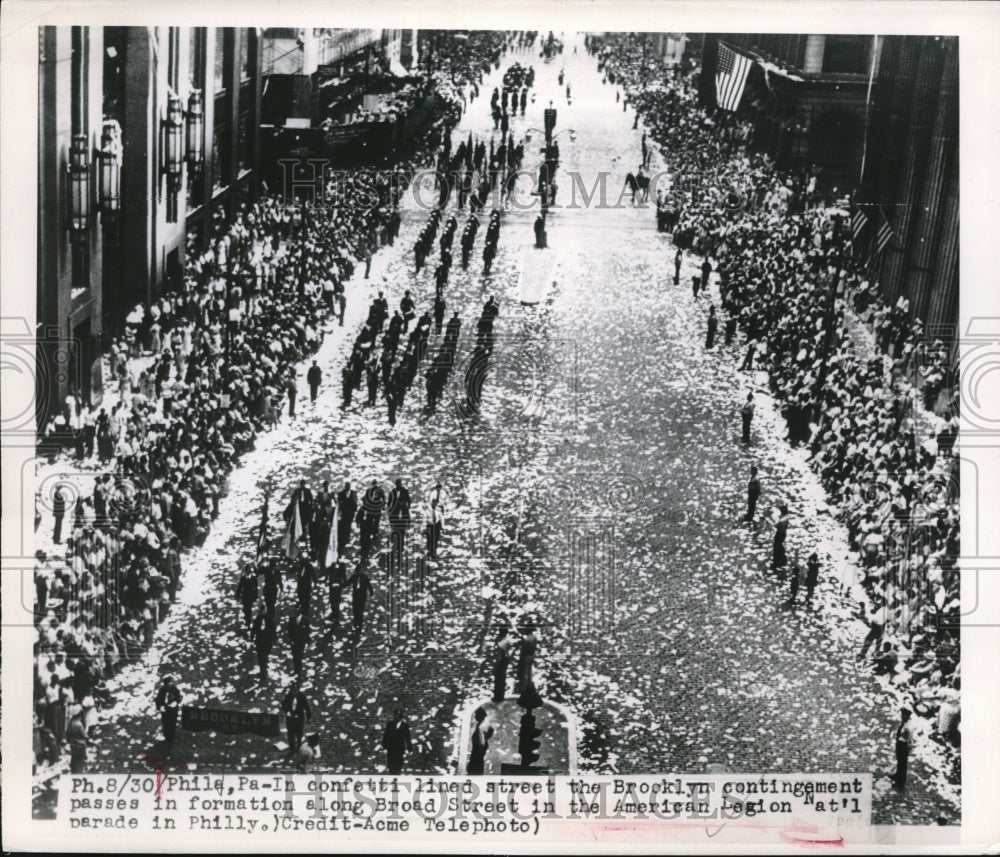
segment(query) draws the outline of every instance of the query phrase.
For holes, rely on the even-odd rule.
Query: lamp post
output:
[[[104,216],[103,223],[106,229],[113,232],[117,229],[121,200],[121,175],[123,160],[123,148],[121,127],[116,120],[111,119],[104,122],[99,153],[99,172],[98,176],[99,186],[99,208]]]
[[[86,240],[89,228],[91,213],[91,169],[89,147],[87,135],[81,133],[73,135],[69,152],[70,209],[70,225],[71,239],[77,243]]]
[[[163,169],[167,178],[168,203],[167,222],[176,222],[178,215],[178,194],[181,188],[184,159],[184,147],[185,137],[183,104],[177,94],[171,93],[168,100],[167,115],[164,124],[164,158]]]
[[[189,94],[187,111],[186,148],[187,162],[193,173],[199,171],[204,160],[204,112],[203,95],[201,90],[195,89]]]

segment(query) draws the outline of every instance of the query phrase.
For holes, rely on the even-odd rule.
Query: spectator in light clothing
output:
[[[912,740],[912,732],[909,722],[911,714],[909,710],[904,709],[901,713],[901,721],[895,732],[895,745],[896,769],[892,777],[894,787],[902,791],[905,787],[908,769],[908,761],[910,753]]]
[[[84,774],[86,769],[88,740],[82,714],[81,706],[76,705],[71,708],[71,715],[67,732],[67,736],[70,747],[71,754],[70,769],[73,774]]]
[[[299,773],[307,773],[313,769],[315,762],[320,756],[319,735],[314,733],[310,735],[301,744],[298,749],[295,757]]]

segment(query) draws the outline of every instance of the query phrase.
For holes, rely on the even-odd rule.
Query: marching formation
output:
[[[40,770],[85,770],[93,756],[93,735],[109,734],[119,674],[155,647],[158,627],[172,610],[218,611],[217,641],[237,658],[222,699],[282,713],[286,742],[283,758],[256,759],[263,765],[317,769],[323,748],[338,747],[331,769],[375,764],[391,773],[444,770],[441,736],[468,705],[467,773],[484,773],[517,744],[527,766],[542,692],[572,708],[578,691],[567,667],[548,683],[556,645],[575,646],[573,633],[548,632],[520,574],[559,590],[544,550],[515,568],[545,525],[525,526],[518,441],[500,449],[482,417],[485,403],[510,393],[490,372],[509,338],[546,324],[542,338],[562,333],[545,309],[511,306],[515,247],[548,262],[548,233],[568,223],[556,204],[554,109],[546,109],[544,159],[525,153],[537,95],[566,92],[566,108],[581,112],[591,96],[551,63],[564,49],[554,34],[518,33],[456,47],[447,102],[451,111],[413,156],[378,181],[375,206],[293,206],[265,194],[220,228],[211,249],[189,263],[182,288],[136,310],[106,359],[117,389],[94,414],[73,398],[51,424],[45,442],[97,472],[91,487],[58,483],[38,518],[44,523],[35,577],[37,754]],[[836,621],[827,609],[839,568],[805,522],[805,505],[768,465],[772,406],[781,417],[782,448],[802,451],[858,559],[865,638],[854,654],[917,714],[940,718],[937,739],[950,750],[958,743],[959,641],[936,619],[958,610],[958,508],[955,490],[957,409],[943,345],[921,354],[922,332],[901,303],[886,307],[859,260],[850,200],[821,190],[810,172],[786,176],[754,148],[752,127],[730,111],[701,108],[688,68],[667,66],[645,49],[644,35],[587,35],[571,71],[597,60],[597,92],[622,126],[624,182],[645,242],[657,242],[651,288],[693,313],[696,366],[727,373],[731,437],[717,440],[741,456],[725,480],[738,503],[697,510],[711,524],[725,507],[733,537],[767,554],[760,589],[794,621]],[[283,478],[245,478],[240,498],[264,502],[222,552],[235,560],[205,583],[206,601],[184,606],[185,562],[217,526],[234,471],[272,430],[320,453]],[[205,695],[185,656],[173,656],[149,701],[160,717],[163,755],[183,757],[177,736],[182,708]],[[463,653],[420,637],[429,668],[384,645],[384,628],[431,619],[462,629]],[[480,472],[477,492],[447,471],[452,414],[468,447],[510,462],[502,480]],[[642,453],[665,472],[687,454],[667,415],[639,401],[635,412],[659,418]],[[627,607],[645,644],[643,622],[681,626],[680,608],[653,591]],[[648,742],[665,755],[677,745],[616,730],[590,709],[581,745]],[[675,671],[681,708],[703,692],[678,647],[663,646],[659,673]],[[671,555],[653,535],[649,555],[622,567],[668,579],[689,545]],[[536,170],[539,213],[519,220],[509,199],[521,168]],[[596,693],[600,703],[658,693],[650,676],[620,676]],[[895,733],[896,789],[906,788],[913,737],[908,713]],[[507,588],[525,602],[515,619],[492,601],[499,566]],[[596,637],[606,662],[630,657],[627,635]],[[594,409],[595,431],[626,433],[602,401]],[[573,652],[574,679],[581,689],[599,670]],[[399,682],[384,696],[376,678],[394,656]],[[584,369],[573,394],[609,396]],[[492,493],[504,492],[511,508],[477,519]],[[571,544],[572,563],[596,567],[594,547]],[[509,719],[510,687],[525,710],[516,740]],[[572,438],[557,439],[550,460],[573,460]],[[671,180],[652,191],[649,171],[665,160]],[[586,516],[602,503],[583,496],[566,503]],[[505,50],[531,52],[533,64],[500,60]],[[677,604],[702,597],[676,579]],[[897,585],[907,570],[926,583],[919,590]],[[625,272],[606,294],[629,298]],[[603,320],[602,293],[583,310]],[[418,177],[427,164],[434,168],[433,191]],[[512,547],[501,559],[487,554],[506,539]],[[219,580],[230,610],[212,603]],[[310,392],[305,408],[298,398],[301,378]],[[593,343],[577,342],[585,365]],[[569,588],[585,579],[574,565]],[[493,95],[476,104],[481,84]]]

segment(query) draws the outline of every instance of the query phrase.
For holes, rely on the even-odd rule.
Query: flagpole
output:
[[[863,148],[858,186],[862,186],[865,169],[869,130],[870,106],[876,63],[878,55],[878,35],[873,35],[872,56],[866,99],[865,128],[863,143]]]

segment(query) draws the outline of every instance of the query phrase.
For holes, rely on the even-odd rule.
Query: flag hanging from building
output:
[[[881,207],[879,207],[879,228],[872,241],[867,262],[867,268],[870,276],[874,277],[883,251],[893,238],[894,233]]]
[[[876,253],[881,254],[885,247],[894,237],[894,233],[881,207],[879,207],[879,212],[880,224],[876,238]]]
[[[718,48],[718,57],[715,76],[717,103],[722,108],[734,112],[738,106],[744,90],[749,72],[753,63],[751,59],[734,51],[724,43],[720,42]]]
[[[299,497],[296,495],[292,510],[282,541],[282,548],[287,558],[294,559],[297,557],[299,549],[299,541],[304,534]]]
[[[868,218],[860,208],[856,208],[851,219],[852,237],[855,243],[868,222]]]

